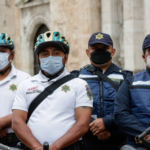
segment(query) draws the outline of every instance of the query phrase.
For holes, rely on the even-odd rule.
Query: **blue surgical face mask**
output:
[[[63,57],[49,56],[50,57],[42,58],[40,60],[41,64],[40,65],[42,70],[50,74],[51,75],[53,75],[59,72],[63,67],[62,61]]]
[[[150,67],[150,54],[147,58],[146,64]]]
[[[9,63],[8,59],[9,55],[8,53],[4,53],[0,52],[0,70],[4,69]]]

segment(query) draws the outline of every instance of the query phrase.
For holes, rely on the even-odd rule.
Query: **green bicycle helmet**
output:
[[[14,43],[14,42],[11,38],[7,33],[0,33],[0,47],[5,47],[11,49],[9,50],[13,50],[15,46]]]
[[[69,54],[69,46],[68,42],[63,35],[59,32],[48,31],[44,33],[39,35],[37,38],[37,40],[35,44],[34,50],[37,55],[39,55],[40,51],[41,51],[45,48],[51,46],[53,46],[59,48],[64,51],[65,54]]]

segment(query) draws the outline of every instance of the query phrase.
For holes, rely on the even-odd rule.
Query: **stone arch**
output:
[[[37,37],[41,34],[46,32],[49,31],[48,27],[44,24],[42,24],[38,29],[34,38],[34,43],[33,48],[34,46],[37,41]],[[37,56],[34,52],[34,74],[38,74],[40,69],[39,64],[37,58]]]
[[[25,46],[22,42],[22,50],[25,51],[27,56],[24,59],[24,54],[22,51],[22,59],[23,57],[22,65],[24,69],[25,70],[32,75],[34,75],[34,53],[33,49],[34,43],[34,39],[37,31],[42,24],[46,25],[48,28],[49,29],[50,29],[50,25],[49,20],[45,18],[41,15],[41,16],[39,15],[35,16],[31,18],[27,27],[25,31],[21,31],[26,33],[21,33],[26,35],[25,36],[24,41],[21,41],[26,43]]]

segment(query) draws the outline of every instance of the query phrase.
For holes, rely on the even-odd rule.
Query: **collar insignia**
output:
[[[122,70],[119,70],[119,72],[122,72]]]
[[[95,38],[95,39],[99,39],[99,40],[103,38],[103,35],[99,33],[98,33]]]
[[[67,93],[67,91],[70,91],[70,87],[68,85],[64,85],[64,87],[63,85],[61,91],[65,91],[63,92]]]
[[[89,85],[84,86],[86,87],[87,95],[91,101],[93,99],[93,95],[91,90],[89,86]]]
[[[17,90],[17,85],[13,84],[9,86],[11,87],[8,89],[13,91]]]

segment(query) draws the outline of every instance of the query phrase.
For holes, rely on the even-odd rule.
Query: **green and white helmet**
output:
[[[40,34],[37,38],[37,40],[35,44],[34,50],[37,55],[41,52],[40,51],[47,47],[52,46],[59,48],[64,51],[65,54],[69,54],[69,46],[68,42],[63,35],[59,32],[47,31],[49,32],[46,32],[42,34]]]
[[[7,33],[0,33],[0,47],[6,47],[10,49],[11,50],[13,50],[15,46],[14,43],[14,42],[11,38]]]

